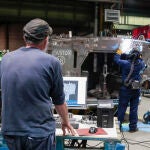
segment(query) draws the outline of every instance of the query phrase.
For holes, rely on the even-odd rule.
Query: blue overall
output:
[[[140,93],[140,89],[132,89],[128,87],[127,87],[122,84],[121,89],[120,87],[119,98],[118,115],[118,120],[119,120],[121,124],[124,120],[125,113],[129,103],[130,105],[129,123],[129,125],[130,130],[133,130],[137,128],[138,116],[138,108]],[[130,59],[128,60],[123,60],[121,59],[119,54],[115,54],[114,59],[115,63],[118,64],[121,68],[122,78],[122,82],[126,79],[130,71],[131,66],[131,62],[132,63]],[[136,60],[134,65],[134,69],[132,73],[130,78],[134,80],[138,80],[139,81],[141,80],[141,76],[140,74],[141,70],[143,70],[145,66],[145,64],[143,60],[139,58],[139,59]]]

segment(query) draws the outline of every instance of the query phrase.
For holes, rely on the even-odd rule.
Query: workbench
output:
[[[116,144],[121,142],[121,138],[118,122],[116,118],[114,118],[114,124],[113,128],[101,128],[108,134],[98,134],[100,135],[93,134],[86,136],[88,135],[81,135],[83,136],[76,135],[78,136],[73,136],[68,134],[65,136],[62,135],[62,130],[60,129],[56,129],[56,135],[57,145],[56,143],[57,150],[65,150],[65,149],[67,150],[64,145],[64,140],[68,139],[75,140],[73,139],[80,140],[86,140],[99,141],[103,141],[104,143],[104,150],[116,150],[115,147]],[[81,124],[79,120],[79,129],[82,129],[87,128],[85,129],[95,126],[96,128],[96,124],[91,124],[85,123],[87,124],[82,123]],[[81,118],[81,116],[76,115],[76,118],[80,120]],[[112,146],[112,148],[109,147]]]

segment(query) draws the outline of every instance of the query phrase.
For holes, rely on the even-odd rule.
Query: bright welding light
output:
[[[122,53],[129,54],[132,48],[131,46],[132,44],[132,40],[130,39],[123,39],[121,43],[120,44],[119,49],[122,50]]]

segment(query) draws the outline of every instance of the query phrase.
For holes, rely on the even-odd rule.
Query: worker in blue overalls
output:
[[[115,55],[114,58],[115,63],[119,65],[121,69],[122,77],[122,85],[119,92],[119,96],[118,115],[118,120],[120,123],[120,128],[121,130],[121,126],[124,120],[125,113],[128,106],[128,104],[130,104],[129,123],[129,132],[134,132],[138,131],[137,125],[138,119],[138,108],[140,93],[140,89],[141,73],[144,69],[146,65],[145,64],[141,57],[141,54],[138,47],[132,49],[126,60],[121,59],[121,57],[122,51],[119,49],[117,50]]]

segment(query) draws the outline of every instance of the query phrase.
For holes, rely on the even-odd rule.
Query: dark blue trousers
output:
[[[54,150],[56,149],[56,145],[55,134],[52,134],[47,137],[37,137],[39,138],[24,136],[17,136],[7,135],[3,135],[4,138],[6,142],[9,149],[10,150]]]
[[[138,116],[138,107],[140,94],[140,90],[136,90],[128,89],[121,88],[120,90],[119,97],[118,113],[118,119],[120,122],[121,124],[124,120],[124,118],[126,110],[129,104],[130,107],[129,120],[129,127],[132,131],[132,129],[136,129],[137,128]]]

